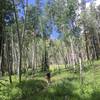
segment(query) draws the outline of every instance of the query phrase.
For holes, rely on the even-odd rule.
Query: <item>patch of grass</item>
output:
[[[33,96],[42,90],[46,87],[47,87],[47,82],[45,80],[33,79],[25,80],[23,77],[23,81],[20,83],[19,84],[17,80],[13,81],[13,84],[9,84],[9,82],[5,83],[8,85],[5,86],[1,86],[0,84],[0,100],[32,100],[28,98],[33,98]],[[13,79],[15,77],[14,75]]]
[[[50,85],[47,84],[45,77],[45,73],[40,72],[30,76],[30,75],[26,77],[24,76],[22,76],[22,82],[20,83],[18,83],[18,78],[17,76],[13,76],[13,84],[9,84],[8,77],[4,77],[0,82],[1,82],[6,85],[5,86],[1,84],[0,85],[0,100],[100,100],[100,73],[99,66],[96,66],[96,64],[99,65],[99,63],[97,62],[95,62],[96,70],[95,76],[95,80],[94,81],[93,74],[94,76],[92,67],[88,64],[87,67],[88,65],[91,69],[86,71],[86,73],[84,70],[83,84],[80,84],[80,81],[79,72],[75,73],[72,73],[68,71],[65,69],[61,69],[59,73],[59,70],[53,71],[51,73],[52,76],[51,81],[52,81]],[[95,88],[94,86],[95,84]],[[4,81],[5,80],[7,81]]]
[[[21,100],[28,100],[28,98],[32,96],[33,98],[33,95],[37,94],[38,92],[42,90],[47,86],[47,82],[43,80],[34,80],[33,79],[29,80],[25,81],[26,80],[23,81],[19,84],[16,86],[22,90],[22,96]]]
[[[65,67],[65,65],[63,64],[61,65],[50,65],[50,70],[54,72],[57,70],[62,69],[66,68]]]

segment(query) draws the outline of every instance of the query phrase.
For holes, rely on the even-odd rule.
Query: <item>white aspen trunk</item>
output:
[[[84,83],[83,82],[83,78],[82,80],[83,77],[81,76],[83,75],[82,70],[82,61],[80,57],[79,56],[79,60],[80,72],[80,84]]]
[[[13,36],[12,34],[12,40],[11,41],[12,47],[11,45],[12,49],[12,72],[15,73],[15,69],[14,62],[15,62],[14,55],[15,57],[14,52],[14,45]],[[12,28],[11,26],[11,28],[11,31],[13,35]]]
[[[32,70],[34,70],[34,46],[32,44]]]
[[[69,57],[69,54],[67,54],[68,67],[70,66],[70,57]],[[69,53],[69,52],[68,52]]]
[[[75,55],[74,51],[73,42],[70,36],[69,39],[70,37],[71,49],[72,61],[73,66],[74,70],[74,73],[76,68],[75,65]]]

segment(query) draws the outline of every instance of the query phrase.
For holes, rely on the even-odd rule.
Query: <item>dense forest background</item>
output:
[[[100,5],[96,2],[99,0],[32,0],[0,0],[0,100],[99,100],[100,98],[100,73],[100,43]],[[52,82],[49,87],[47,83],[45,77],[45,73],[50,71],[52,76]],[[74,85],[75,89],[71,86]],[[43,91],[40,94],[39,91]]]

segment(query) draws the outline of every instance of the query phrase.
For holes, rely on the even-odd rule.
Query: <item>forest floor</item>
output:
[[[48,85],[45,78],[45,74],[43,73],[38,73],[33,76],[32,75],[30,76],[25,77],[25,75],[22,76],[22,82],[20,83],[18,83],[18,78],[17,76],[13,76],[13,84],[9,84],[8,77],[4,77],[1,81],[0,79],[0,100],[100,100],[100,65],[99,67],[100,62],[95,62],[93,66],[96,66],[95,69],[91,68],[93,67],[88,65],[88,68],[90,69],[86,69],[83,73],[83,84],[80,84],[80,77],[79,72],[75,73],[72,72],[65,69],[55,70],[57,71],[50,73],[52,74],[51,83],[52,84]]]

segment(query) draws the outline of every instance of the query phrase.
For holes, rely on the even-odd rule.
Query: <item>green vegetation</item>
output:
[[[0,100],[100,100],[100,4],[100,0],[0,0]]]
[[[97,66],[100,62],[100,61],[97,61],[94,63],[96,67],[95,82],[93,79],[93,72],[92,70],[88,70],[85,72],[84,73],[84,80],[83,84],[80,84],[80,82],[79,73],[73,73],[65,69],[60,68],[62,69],[61,70],[59,74],[59,70],[55,72],[56,71],[52,71],[52,77],[51,79],[52,81],[50,85],[48,85],[45,78],[45,74],[41,72],[38,73],[33,76],[33,75],[28,76],[26,80],[26,77],[24,76],[22,76],[22,81],[23,82],[19,83],[18,82],[17,76],[13,76],[12,78],[13,80],[13,84],[9,84],[8,79],[8,77],[3,77],[2,81],[2,84],[0,84],[0,100],[68,100],[99,100],[100,98],[100,67],[98,66]],[[90,67],[92,67],[91,65]]]

